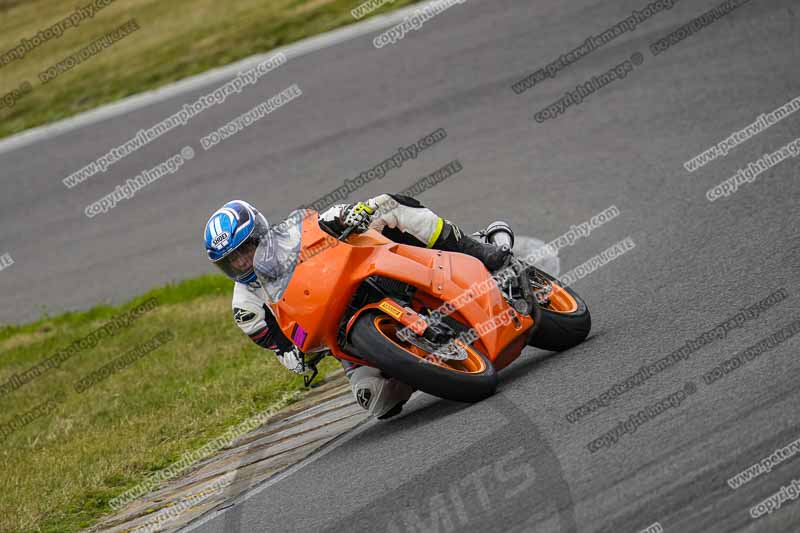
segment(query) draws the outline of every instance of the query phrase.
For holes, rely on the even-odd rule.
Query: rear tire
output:
[[[495,392],[497,385],[497,374],[490,360],[471,345],[460,344],[468,353],[468,360],[463,363],[444,359],[439,363],[434,362],[419,348],[399,339],[394,333],[403,326],[384,314],[376,310],[368,310],[361,314],[351,329],[350,340],[359,355],[382,370],[386,374],[424,392],[446,399],[463,402],[477,402],[490,396]]]
[[[585,340],[591,329],[591,317],[587,306],[580,296],[569,287],[563,287],[556,278],[538,269],[536,273],[552,283],[557,291],[562,291],[567,294],[560,294],[550,306],[540,305],[541,315],[539,324],[533,335],[528,341],[528,345],[545,350],[558,352],[566,350],[579,344]]]

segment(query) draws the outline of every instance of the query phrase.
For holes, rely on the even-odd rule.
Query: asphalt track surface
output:
[[[209,271],[201,245],[202,226],[211,211],[230,197],[248,198],[274,220],[321,196],[436,128],[446,128],[448,138],[349,197],[353,199],[403,188],[456,158],[465,169],[419,196],[426,205],[473,230],[495,218],[506,218],[519,232],[550,240],[613,204],[622,214],[560,253],[563,272],[629,236],[636,247],[574,284],[593,312],[593,333],[585,343],[558,356],[531,349],[502,374],[498,395],[471,407],[419,395],[390,423],[370,423],[320,457],[199,524],[194,531],[390,531],[449,531],[638,532],[657,521],[665,532],[800,531],[800,501],[787,500],[775,511],[754,520],[749,509],[800,477],[800,454],[733,491],[725,480],[800,436],[798,337],[786,341],[709,385],[702,374],[800,317],[800,244],[798,160],[786,160],[729,196],[710,203],[704,193],[767,151],[774,151],[800,135],[800,116],[790,117],[691,175],[682,162],[800,94],[800,32],[795,1],[754,0],[656,57],[647,46],[717,4],[684,0],[519,96],[509,88],[515,82],[647,4],[639,2],[471,0],[448,10],[392,46],[376,49],[367,35],[291,60],[252,87],[70,191],[60,179],[170,113],[202,90],[0,155],[2,247],[16,262],[0,274],[0,321],[27,321],[42,312],[87,307],[101,301],[121,301],[153,286]],[[574,408],[781,288],[788,297],[574,424],[565,418]],[[198,153],[177,174],[163,178],[106,214],[89,220],[83,208],[138,172],[167,158],[188,144]],[[199,138],[295,82],[304,96],[206,153]],[[579,84],[633,56],[640,51],[644,63],[555,119],[538,124],[532,116]],[[592,453],[587,445],[636,412],[690,384],[696,392],[609,446]]]

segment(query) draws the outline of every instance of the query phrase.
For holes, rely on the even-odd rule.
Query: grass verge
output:
[[[127,96],[154,89],[174,81],[323,32],[355,22],[350,12],[364,0],[176,0],[111,0],[111,4],[72,27],[34,47],[22,57],[4,65],[0,61],[0,98],[27,82],[32,89],[18,98],[13,106],[0,104],[0,138],[37,126],[68,117]],[[84,6],[97,0],[0,0],[0,55],[75,12],[76,6]],[[46,83],[41,82],[39,74],[134,18],[139,29]],[[369,16],[399,8],[419,0],[394,0],[373,11]]]
[[[230,304],[231,282],[222,276],[211,275],[154,290],[118,308],[105,306],[41,320],[31,325],[0,327],[0,433],[3,470],[0,483],[0,531],[71,532],[89,526],[111,510],[108,501],[144,480],[147,475],[170,465],[185,452],[198,449],[233,426],[270,407],[288,392],[302,389],[302,380],[282,367],[277,359],[244,336],[232,320]],[[29,382],[10,390],[6,385],[13,376],[27,370],[150,298],[156,298],[158,305],[90,347],[77,352]],[[76,392],[76,383],[165,330],[175,335],[151,351],[135,357],[83,392]],[[321,365],[323,375],[339,365],[329,359]]]

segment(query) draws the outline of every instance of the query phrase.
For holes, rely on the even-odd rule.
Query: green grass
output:
[[[143,480],[147,474],[168,466],[185,452],[196,449],[234,425],[270,407],[283,393],[302,389],[302,379],[283,368],[273,355],[252,343],[234,324],[230,306],[231,282],[220,276],[210,275],[152,291],[120,307],[98,307],[92,310],[43,319],[33,324],[0,328],[0,384],[104,324],[112,317],[153,296],[161,303],[114,336],[104,338],[93,348],[76,354],[56,368],[14,391],[0,396],[0,425],[50,398],[59,398],[56,409],[5,438],[0,449],[3,471],[0,482],[0,531],[69,532],[88,526],[110,510],[108,501]],[[175,339],[108,377],[80,395],[74,391],[75,382],[164,329],[174,331]],[[339,365],[331,359],[322,365],[325,372]]]
[[[104,338],[94,348],[83,351],[19,389],[0,396],[0,425],[52,398],[58,401],[55,410],[7,436],[0,448],[3,469],[0,484],[0,531],[69,532],[89,526],[110,511],[108,501],[179,458],[182,453],[202,446],[232,426],[269,407],[286,392],[303,388],[300,379],[284,369],[272,355],[251,343],[232,322],[230,306],[231,283],[221,276],[207,276],[152,291],[121,307],[100,306],[88,311],[44,318],[32,324],[0,327],[0,385],[105,323],[114,316],[155,295],[161,304],[113,337]],[[349,11],[363,0],[116,0],[97,15],[28,53],[25,57],[0,68],[0,97],[28,80],[33,90],[11,107],[0,108],[0,138],[73,115],[310,36],[354,22]],[[63,18],[91,0],[0,0],[0,54]],[[141,29],[44,85],[36,75],[134,17]],[[165,329],[175,332],[176,338],[79,395],[73,387],[78,380]],[[381,13],[414,3],[418,0],[396,0],[372,14]],[[322,366],[328,372],[338,364],[330,360]]]
[[[36,126],[58,120],[124,97],[156,88],[177,80],[326,31],[355,22],[350,11],[364,0],[115,0],[112,4],[55,39],[45,42],[23,57],[0,68],[0,96],[28,81],[34,88],[12,107],[0,108],[0,138]],[[31,0],[23,2],[0,0],[0,54],[72,13],[78,5],[86,5],[91,0]],[[140,29],[46,84],[39,82],[38,74],[122,24],[135,17]],[[369,16],[414,3],[419,0],[394,0]]]

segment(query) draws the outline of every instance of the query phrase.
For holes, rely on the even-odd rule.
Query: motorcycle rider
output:
[[[282,332],[263,295],[253,265],[254,254],[260,242],[265,238],[271,238],[271,228],[265,217],[254,207],[245,201],[234,200],[225,204],[212,214],[205,227],[205,246],[209,259],[235,282],[232,305],[235,322],[256,344],[275,353],[285,367],[297,373],[305,372],[304,355]],[[463,253],[478,258],[492,272],[502,267],[510,251],[476,240],[411,197],[397,194],[382,194],[363,202],[333,205],[318,217],[336,233],[350,227],[360,233],[374,228],[393,241],[405,244]],[[378,369],[341,361],[359,406],[381,420],[398,414],[413,392],[411,387],[394,379],[383,376]]]

